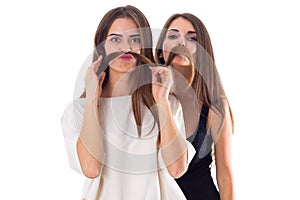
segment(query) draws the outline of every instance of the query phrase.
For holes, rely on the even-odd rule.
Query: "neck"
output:
[[[102,97],[103,97],[124,96],[129,95],[128,81],[128,77],[127,73],[116,72],[116,71],[110,69],[108,81],[102,91]]]

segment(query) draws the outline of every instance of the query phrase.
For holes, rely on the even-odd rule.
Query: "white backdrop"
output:
[[[299,199],[297,184],[292,184],[293,180],[298,181],[300,177],[299,148],[299,94],[299,53],[300,39],[299,20],[300,16],[296,2],[291,0],[279,1],[235,1],[231,0],[225,1],[198,0],[192,1],[163,1],[146,3],[142,1],[95,1],[89,0],[83,1],[59,0],[49,1],[19,1],[0,2],[0,90],[1,94],[0,113],[1,124],[0,128],[0,184],[1,182],[0,199],[39,199],[48,200],[57,199],[68,200],[79,199],[83,184],[83,178],[69,168],[60,123],[60,118],[66,105],[72,98],[75,81],[81,66],[92,50],[94,33],[101,18],[110,9],[128,4],[134,5],[143,11],[153,28],[161,28],[166,19],[173,13],[182,12],[190,12],[198,16],[205,24],[211,36],[218,68],[235,116],[234,155],[234,169],[237,199],[241,200],[266,199]]]

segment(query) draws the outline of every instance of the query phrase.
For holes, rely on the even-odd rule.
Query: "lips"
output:
[[[119,56],[119,58],[125,61],[128,61],[134,58],[133,57],[131,54],[121,54],[123,55]]]

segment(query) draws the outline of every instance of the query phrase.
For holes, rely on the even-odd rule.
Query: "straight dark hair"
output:
[[[234,123],[232,112],[229,103],[227,99],[216,67],[214,54],[210,37],[208,32],[205,26],[201,20],[193,14],[187,13],[180,14],[176,13],[169,18],[164,25],[159,37],[156,47],[155,52],[155,61],[161,64],[165,64],[165,61],[162,55],[163,51],[163,44],[169,27],[172,22],[176,19],[180,17],[187,20],[191,22],[195,30],[197,37],[196,35],[195,41],[197,45],[197,49],[195,54],[194,63],[195,71],[194,76],[191,83],[192,88],[193,88],[198,99],[198,105],[206,104],[210,108],[218,115],[223,119],[225,115],[224,103],[227,102],[228,104],[232,122],[232,128]]]
[[[94,45],[93,62],[97,60],[101,54],[104,60],[107,56],[104,46],[105,41],[107,37],[109,29],[115,20],[121,18],[128,18],[133,20],[137,26],[140,32],[141,36],[141,56],[133,54],[137,60],[137,66],[140,65],[149,64],[154,62],[153,50],[152,45],[152,35],[149,22],[143,13],[137,8],[128,4],[127,6],[115,8],[109,11],[104,15],[97,28],[94,39]],[[150,108],[155,104],[155,100],[152,93],[152,87],[151,82],[148,81],[147,83],[142,85],[135,90],[132,94],[132,106],[135,119],[138,129],[140,136],[140,128],[142,124],[141,113],[141,102],[146,105],[146,107],[150,109],[157,123],[157,113],[153,112]],[[140,79],[141,77],[152,78],[150,69],[144,69],[140,69],[134,74],[140,74],[132,78]],[[106,76],[102,85],[103,89],[105,87],[109,78],[109,67],[106,65],[102,70],[106,72]],[[84,98],[86,97],[85,90],[80,97]]]

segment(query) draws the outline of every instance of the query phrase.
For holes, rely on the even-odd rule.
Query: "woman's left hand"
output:
[[[166,67],[154,67],[150,66],[149,69],[151,70],[152,74],[152,92],[156,102],[158,103],[161,101],[163,101],[168,100],[168,96],[170,92],[170,90],[173,84],[173,80],[171,72],[171,70]]]

